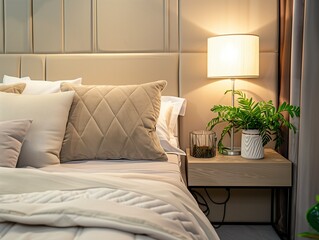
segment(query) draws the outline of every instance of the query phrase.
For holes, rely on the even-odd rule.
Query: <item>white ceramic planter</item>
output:
[[[259,130],[243,130],[242,132],[241,145],[241,155],[243,158],[250,159],[262,159],[264,156],[264,150],[262,142],[262,139],[260,135]]]

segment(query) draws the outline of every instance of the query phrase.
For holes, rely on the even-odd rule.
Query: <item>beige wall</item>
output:
[[[178,94],[188,100],[186,116],[181,118],[180,124],[181,146],[184,150],[188,145],[188,136],[190,131],[197,129],[205,129],[207,122],[213,117],[209,109],[215,104],[230,104],[230,97],[223,94],[231,86],[229,79],[214,80],[206,78],[206,46],[207,38],[216,35],[234,33],[252,33],[260,36],[260,75],[258,79],[236,80],[236,88],[247,91],[248,95],[260,99],[276,101],[277,96],[278,54],[278,0],[82,0],[0,0],[0,47],[1,59],[0,74],[4,73],[17,76],[29,75],[36,79],[50,79],[77,77],[82,73],[86,84],[95,83],[102,84],[106,82],[94,70],[90,59],[94,59],[100,64],[100,56],[106,56],[99,68],[107,76],[107,69],[118,78],[130,76],[120,72],[129,69],[137,76],[152,76],[143,74],[150,71],[150,67],[141,68],[142,61],[151,62],[152,69],[156,66],[154,72],[170,72],[159,76],[166,76],[176,80],[172,85],[173,90],[166,93]],[[256,193],[237,192],[232,197],[226,221],[269,221],[269,192],[260,190]],[[93,55],[85,60],[69,61],[77,54]],[[129,66],[133,58],[139,68],[133,68]],[[85,71],[86,61],[90,61],[90,70]],[[236,135],[236,142],[239,147],[240,135]],[[114,64],[105,69],[103,67],[106,63]],[[216,192],[216,196],[223,198],[223,193]],[[220,127],[214,130],[220,135]],[[216,209],[216,221],[220,212]],[[32,57],[32,54],[44,54]],[[123,63],[127,68],[121,69]],[[247,215],[249,211],[256,214]],[[74,77],[78,68],[79,74]],[[118,59],[122,63],[117,66]],[[92,75],[94,80],[90,80]]]
[[[191,0],[182,0],[180,8],[181,44],[180,66],[181,70],[181,96],[187,98],[188,102],[187,115],[181,120],[181,144],[184,148],[189,145],[188,140],[188,135],[190,131],[198,129],[205,129],[208,122],[212,117],[210,109],[214,104],[230,104],[230,95],[224,95],[225,90],[230,89],[231,85],[230,80],[224,79],[215,80],[207,78],[206,74],[207,68],[206,54],[207,38],[217,35],[223,34],[248,33],[255,34],[260,36],[260,77],[257,79],[248,79],[236,80],[235,84],[237,89],[245,90],[249,96],[253,96],[255,99],[272,100],[276,103],[277,97],[278,35],[278,11],[277,0],[199,0],[195,1]],[[236,139],[237,146],[240,146],[240,134],[237,134]],[[215,129],[219,137],[221,129],[220,127]]]

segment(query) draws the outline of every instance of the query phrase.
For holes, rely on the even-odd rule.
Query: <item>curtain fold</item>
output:
[[[304,12],[304,0],[294,0],[293,7],[292,37],[291,60],[291,67],[290,100],[290,104],[300,106],[301,90],[301,75],[303,62],[302,60],[303,38]],[[290,234],[294,240],[297,234],[297,230],[295,233],[296,219],[296,213],[297,207],[296,203],[297,197],[298,170],[298,161],[299,145],[300,119],[294,118],[290,122],[295,125],[298,129],[296,134],[290,131],[289,138],[289,149],[288,158],[292,161],[293,165],[293,185],[291,197],[291,216],[290,223],[291,229]]]
[[[289,100],[292,105],[300,105],[301,109],[301,115],[299,119],[294,118],[289,120],[298,128],[297,134],[290,133],[288,134],[284,132],[285,136],[289,136],[288,151],[286,145],[281,149],[281,153],[292,161],[293,165],[293,184],[291,202],[291,218],[290,223],[291,229],[290,234],[292,239],[304,239],[297,237],[298,233],[306,231],[313,231],[308,224],[305,216],[308,208],[315,204],[315,197],[319,192],[319,121],[319,109],[318,105],[319,99],[319,16],[319,0],[280,0],[280,7],[281,11],[280,24],[281,29],[280,36],[279,103]],[[284,205],[285,201],[282,197],[280,201],[280,210]],[[289,19],[289,11],[293,19]],[[279,226],[284,228],[283,223]]]
[[[290,92],[291,70],[291,57],[292,35],[293,0],[279,0],[279,55],[278,98],[278,106],[284,102],[290,103]],[[277,230],[284,236],[288,236],[290,233],[290,222],[287,221],[290,209],[289,210],[291,196],[288,193],[287,195],[285,190],[279,190],[275,192],[276,196],[275,222]],[[288,158],[289,135],[289,131],[287,127],[282,127],[282,131],[284,142],[279,149],[279,153],[285,157]],[[288,114],[283,114],[287,120],[289,118]]]
[[[290,103],[290,83],[291,61],[291,55],[292,33],[292,22],[293,4],[293,0],[280,0],[280,18],[279,22],[280,26],[279,39],[279,88],[278,106],[284,102]],[[288,157],[288,149],[289,133],[287,127],[283,127],[282,130],[284,142],[280,148],[279,151],[284,157]],[[288,119],[288,114],[286,114],[284,118]]]
[[[302,53],[302,64],[300,92],[300,105],[301,109],[299,142],[298,147],[298,158],[296,200],[296,218],[295,235],[300,232],[307,231],[314,231],[309,227],[305,217],[308,208],[315,204],[315,196],[319,194],[319,135],[319,109],[318,105],[319,101],[319,43],[319,0],[304,0],[304,11]]]

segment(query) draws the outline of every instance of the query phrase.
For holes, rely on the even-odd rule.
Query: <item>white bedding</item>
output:
[[[181,161],[179,156],[174,154],[167,154],[168,158],[168,162],[158,161],[154,161],[122,160],[90,160],[72,161],[65,163],[57,165],[50,165],[39,169],[44,171],[51,172],[66,172],[73,171],[71,172],[102,173],[120,173],[118,174],[127,173],[134,173],[155,174],[158,176],[165,176],[181,180],[181,170],[180,172]]]
[[[135,162],[123,161],[81,161],[42,168],[46,171],[34,169],[12,169],[0,168],[0,239],[115,239],[132,240],[161,239],[165,240],[174,239],[219,239],[216,233],[207,219],[198,207],[196,202],[191,196],[180,177],[178,158],[170,156],[170,162],[155,162],[147,163],[140,161]]]

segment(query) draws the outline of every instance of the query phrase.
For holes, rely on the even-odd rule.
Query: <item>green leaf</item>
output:
[[[313,239],[319,239],[319,235],[318,233],[306,232],[302,232],[304,233],[299,233],[298,235],[299,237],[303,237]]]

